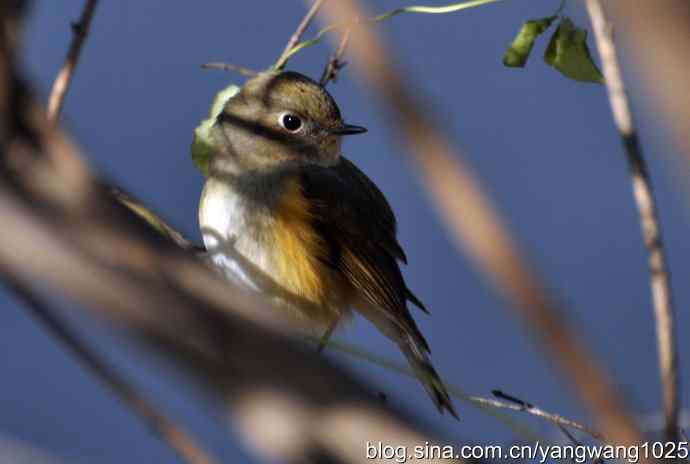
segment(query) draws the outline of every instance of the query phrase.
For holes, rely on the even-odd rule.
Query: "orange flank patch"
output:
[[[329,272],[319,259],[328,251],[323,240],[313,228],[311,222],[312,216],[307,199],[303,195],[302,188],[298,179],[288,181],[277,208],[273,230],[277,254],[276,258],[277,270],[276,280],[288,291],[317,305],[322,306],[327,302],[329,289]]]

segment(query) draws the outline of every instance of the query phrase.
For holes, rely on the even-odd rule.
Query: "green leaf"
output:
[[[524,67],[527,61],[537,37],[546,31],[557,17],[556,15],[548,17],[530,20],[526,21],[523,25],[503,57],[503,65],[510,67]]]
[[[570,18],[564,18],[551,38],[543,60],[569,78],[580,82],[604,83],[604,78],[594,62],[587,45],[587,31],[574,25]]]
[[[233,84],[223,89],[215,96],[209,112],[208,118],[201,121],[199,125],[194,130],[193,142],[191,147],[192,159],[197,168],[206,176],[208,176],[210,160],[216,150],[215,144],[211,136],[210,131],[218,116],[224,108],[226,102],[241,89]]]

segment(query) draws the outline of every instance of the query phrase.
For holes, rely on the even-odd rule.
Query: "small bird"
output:
[[[397,261],[406,262],[406,256],[396,237],[396,218],[383,194],[368,177],[341,153],[342,136],[367,132],[365,128],[344,123],[335,100],[321,85],[300,73],[267,71],[247,81],[241,90],[228,100],[211,128],[211,136],[217,149],[210,161],[208,176],[200,201],[199,220],[204,243],[213,262],[227,278],[262,293],[310,330],[324,331],[326,336],[355,310],[376,326],[381,332],[398,345],[441,413],[445,410],[458,417],[446,389],[430,361],[428,344],[411,316],[407,301],[427,312],[424,306],[406,285]]]

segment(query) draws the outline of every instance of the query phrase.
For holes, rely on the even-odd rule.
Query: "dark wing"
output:
[[[354,193],[362,200],[367,207],[366,211],[360,212],[362,219],[373,224],[379,240],[379,245],[388,251],[394,258],[407,264],[407,258],[402,248],[397,241],[397,222],[394,214],[384,195],[379,189],[359,168],[346,158],[341,157],[341,161],[333,168],[344,185],[355,186],[358,191]]]
[[[405,256],[396,238],[396,223],[394,215],[383,194],[355,165],[343,157],[338,165],[328,168],[315,166],[305,167],[301,177],[303,193],[308,200],[312,211],[314,228],[328,245],[329,253],[322,259],[347,279],[350,283],[369,304],[383,312],[372,319],[369,314],[363,314],[381,328],[379,316],[395,328],[395,336],[383,329],[398,345],[439,410],[447,410],[457,418],[456,412],[445,387],[428,358],[429,346],[411,316],[406,304],[409,300],[425,310],[419,301],[406,286],[396,260],[404,261]]]
[[[328,265],[339,270],[366,299],[381,309],[417,336],[418,331],[405,303],[409,300],[426,311],[421,303],[406,286],[396,260],[405,261],[405,255],[396,238],[396,222],[394,214],[381,191],[349,160],[342,158],[336,166],[327,168],[316,166],[305,167],[301,177],[304,195],[312,206],[315,228],[329,246]]]

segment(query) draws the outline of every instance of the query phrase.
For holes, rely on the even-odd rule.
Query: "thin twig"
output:
[[[48,118],[52,121],[56,121],[64,103],[65,97],[70,85],[84,44],[87,37],[98,0],[86,0],[80,17],[78,21],[72,25],[73,38],[64,63],[55,80],[49,97],[48,110]]]
[[[315,0],[314,2],[288,41],[282,53],[274,65],[274,69],[282,69],[285,65],[293,48],[300,40],[315,17],[322,5],[324,4],[325,0]]]
[[[349,40],[351,32],[351,28],[349,28],[344,31],[340,42],[336,50],[330,58],[325,67],[320,80],[320,84],[325,87],[330,81],[336,82],[338,72],[348,64],[341,59],[344,56]]]
[[[545,349],[560,366],[562,375],[567,378],[599,422],[599,428],[605,436],[615,444],[635,445],[642,441],[641,433],[610,376],[599,364],[582,341],[582,334],[574,331],[562,314],[567,312],[561,301],[554,297],[546,284],[519,247],[471,169],[462,162],[462,158],[444,133],[436,126],[428,106],[410,89],[392,64],[394,60],[393,53],[383,45],[374,28],[355,27],[350,40],[352,59],[365,81],[393,116],[400,140],[412,155],[424,183],[456,241],[474,260],[478,266],[517,312],[531,327],[545,345]],[[368,16],[357,0],[341,0],[325,4],[324,11],[331,22],[342,22]]]
[[[505,424],[515,433],[530,441],[538,441],[545,442],[542,438],[534,436],[534,432],[522,426],[518,427],[511,421],[508,416],[500,415],[496,409],[507,409],[515,411],[522,411],[547,420],[555,424],[575,429],[588,434],[598,440],[603,440],[602,435],[579,423],[557,414],[547,412],[514,397],[499,392],[505,400],[509,400],[512,404],[488,398],[468,394],[459,387],[452,384],[446,384],[449,394],[458,399],[473,405],[488,413]],[[417,377],[413,370],[408,366],[383,358],[358,347],[338,340],[331,339],[326,343],[330,349],[353,357],[384,369],[412,378]],[[321,341],[318,337],[309,336],[306,338],[318,345]]]
[[[655,318],[665,421],[665,436],[668,441],[678,441],[678,419],[680,407],[678,357],[670,279],[662,240],[662,236],[652,184],[635,127],[618,60],[616,47],[613,40],[612,31],[599,0],[587,0],[586,5],[592,24],[598,49],[600,54],[613,117],[623,143],[632,179],[634,197],[638,209],[644,241],[649,253],[650,280]]]
[[[216,69],[226,71],[235,72],[241,75],[248,77],[253,77],[259,74],[258,72],[246,67],[239,65],[230,63],[218,62],[209,62],[211,63],[206,63],[200,66],[203,69]]]
[[[211,464],[215,462],[191,437],[123,378],[119,376],[116,370],[99,357],[95,350],[62,320],[54,309],[40,300],[29,287],[18,280],[7,278],[8,283],[18,297],[22,299],[32,314],[48,331],[74,354],[76,358],[116,395],[132,412],[146,423],[150,429],[172,448],[186,462],[193,464]],[[55,122],[61,110],[79,59],[80,54],[88,34],[98,0],[87,0],[78,22],[72,25],[74,36],[69,48],[65,62],[54,82],[49,99],[47,114],[49,120]],[[120,198],[117,193],[112,193],[116,198]]]
[[[171,420],[146,398],[139,394],[137,390],[118,374],[114,368],[106,363],[95,353],[95,349],[87,344],[68,324],[56,315],[56,311],[39,298],[28,286],[18,280],[6,275],[3,279],[13,291],[23,302],[32,315],[76,357],[81,363],[86,368],[116,395],[127,407],[134,414],[146,423],[152,432],[157,435],[176,452],[183,461],[190,464],[213,464],[217,461],[212,458],[200,447],[196,444],[194,439]]]
[[[281,57],[281,65],[274,65],[274,69],[281,69],[290,58],[295,54],[305,48],[313,46],[321,42],[327,33],[339,29],[350,29],[357,26],[373,24],[383,22],[398,15],[405,13],[428,14],[446,14],[477,7],[497,2],[502,0],[469,0],[467,1],[439,6],[426,6],[420,5],[397,8],[373,17],[360,18],[356,18],[344,21],[338,21],[326,26],[320,30],[311,38],[297,43]]]
[[[561,427],[566,427],[578,430],[585,433],[598,440],[602,441],[604,438],[601,434],[579,423],[564,417],[558,414],[548,412],[532,404],[498,390],[493,390],[492,393],[495,397],[506,401],[477,397],[472,397],[472,400],[481,403],[490,405],[494,407],[522,411],[535,416],[543,418]]]

